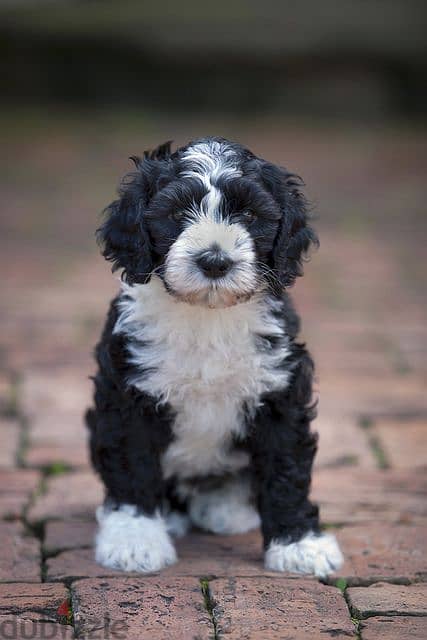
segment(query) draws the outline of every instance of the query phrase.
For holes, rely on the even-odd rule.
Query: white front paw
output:
[[[283,543],[278,540],[272,540],[265,554],[265,565],[267,569],[278,571],[285,571],[304,574],[313,574],[319,577],[325,577],[339,568],[343,562],[343,557],[334,536],[330,534],[317,534],[310,532],[298,541],[287,544]]]
[[[97,519],[100,526],[96,536],[96,545],[95,556],[96,562],[108,568],[126,571],[135,571],[144,573],[158,571],[175,562],[177,558],[174,546],[167,532],[165,522],[159,513],[151,517],[137,514],[136,508],[131,505],[121,505],[117,510],[109,511],[101,507],[97,510]]]

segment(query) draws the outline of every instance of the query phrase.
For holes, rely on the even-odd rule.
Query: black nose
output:
[[[196,260],[198,266],[206,277],[215,278],[219,278],[225,276],[230,270],[234,262],[225,253],[220,250],[212,249],[214,250],[207,250],[199,254]]]

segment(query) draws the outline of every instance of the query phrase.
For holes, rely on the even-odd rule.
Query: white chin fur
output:
[[[212,309],[222,309],[234,306],[243,302],[247,302],[256,293],[255,288],[249,292],[241,293],[237,293],[224,289],[209,287],[198,291],[187,293],[169,287],[169,292],[179,301],[192,305],[206,307]]]
[[[96,512],[99,527],[96,537],[96,545],[95,556],[96,562],[108,568],[126,571],[135,571],[144,573],[157,571],[177,561],[175,549],[167,531],[166,525],[162,517],[157,513],[151,517],[136,514],[136,508],[131,505],[122,505],[118,510],[112,511],[100,506]]]
[[[310,532],[300,540],[292,543],[284,544],[277,540],[272,540],[265,554],[265,565],[268,570],[306,574],[313,574],[319,577],[324,578],[338,569],[343,564],[343,557],[334,536],[330,534],[317,534]]]

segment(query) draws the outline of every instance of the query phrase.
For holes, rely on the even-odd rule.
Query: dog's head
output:
[[[133,157],[137,170],[125,178],[119,192],[119,198],[106,209],[106,220],[98,232],[104,256],[113,262],[113,269],[122,269],[125,280],[130,284],[147,282],[154,272],[160,276],[170,294],[190,303],[216,307],[233,305],[268,287],[279,289],[290,286],[302,272],[302,261],[311,244],[317,242],[316,235],[309,225],[305,199],[300,190],[301,180],[285,170],[258,158],[242,146],[219,138],[207,138],[190,144],[171,154],[169,142],[142,158]]]

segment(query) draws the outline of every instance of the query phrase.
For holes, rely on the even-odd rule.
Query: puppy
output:
[[[299,321],[286,291],[302,273],[302,259],[317,237],[309,225],[306,205],[297,176],[255,156],[248,149],[221,138],[204,138],[172,152],[168,142],[140,158],[132,157],[137,169],[122,182],[118,199],[107,208],[105,221],[97,233],[104,255],[122,274],[123,286],[112,303],[101,339],[97,346],[94,407],[87,412],[92,463],[105,485],[105,502],[97,511],[96,561],[109,568],[143,572],[158,571],[177,560],[172,536],[183,535],[191,525],[218,534],[237,534],[261,526],[267,569],[325,576],[339,567],[343,559],[333,535],[320,532],[318,510],[308,499],[316,439],[309,426],[315,414],[312,398],[313,363],[303,344],[297,342]]]

